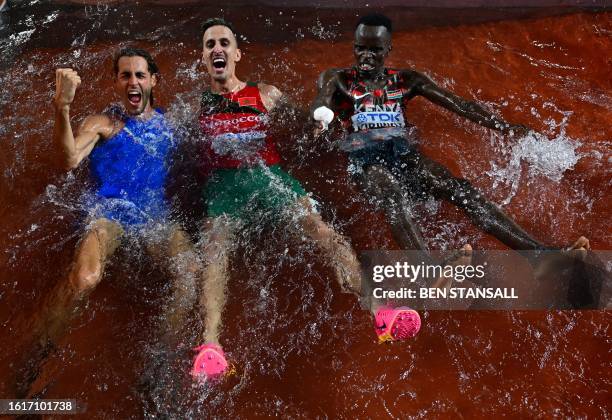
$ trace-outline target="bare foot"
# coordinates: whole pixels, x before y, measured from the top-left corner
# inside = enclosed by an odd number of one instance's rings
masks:
[[[534,275],[536,279],[543,277],[553,272],[562,270],[567,268],[577,260],[584,261],[587,255],[587,252],[591,249],[589,240],[585,237],[581,236],[570,246],[558,252],[551,252],[541,258],[534,270]]]
[[[580,236],[576,242],[570,247],[565,250],[571,250],[582,249],[589,250],[591,249],[589,240],[585,237],[584,236]]]
[[[426,303],[432,309],[441,309],[446,310],[450,309],[461,310],[467,309],[472,304],[473,298],[454,299],[450,298],[439,298]],[[467,244],[458,251],[441,263],[442,266],[450,266],[454,267],[471,265],[473,251],[471,245]],[[459,280],[454,277],[449,278],[442,276],[433,283],[432,287],[449,290],[455,286],[465,288],[473,289],[477,287],[476,285],[466,278]]]
[[[441,263],[442,266],[451,265],[449,266],[469,265],[471,264],[473,248],[470,246],[472,245],[466,244],[458,251],[454,252],[451,256]],[[442,288],[451,288],[454,278],[448,278],[443,276],[434,281],[431,287]]]
[[[577,259],[583,261],[585,260],[588,252],[591,249],[589,240],[585,236],[580,236],[576,242],[570,247],[565,250],[564,254],[572,258]]]

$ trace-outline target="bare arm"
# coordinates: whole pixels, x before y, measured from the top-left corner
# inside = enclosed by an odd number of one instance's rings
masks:
[[[259,83],[258,86],[260,93],[261,98],[264,105],[268,112],[270,112],[278,106],[289,101],[287,99],[279,89],[272,85],[265,84],[263,83]]]
[[[330,69],[321,73],[318,79],[317,84],[318,92],[311,109],[312,112],[319,107],[324,106],[333,110],[334,103],[333,102],[333,98],[336,92],[341,92],[350,98],[343,73],[341,69]]]
[[[261,83],[258,85],[262,101],[267,110],[271,113],[272,118],[286,118],[303,120],[308,117],[304,114],[308,112],[294,103],[289,96],[286,95],[274,86]]]
[[[531,129],[525,126],[512,124],[491,113],[475,102],[464,99],[440,87],[425,75],[412,71],[404,71],[405,80],[412,80],[408,83],[413,87],[414,94],[420,95],[437,104],[451,111],[483,126],[505,133],[525,134]]]
[[[64,166],[68,169],[76,168],[84,158],[88,156],[98,140],[111,134],[113,127],[112,121],[108,117],[101,115],[91,116],[85,119],[75,139],[70,122],[70,106],[74,98],[75,92],[81,81],[77,73],[71,69],[57,69],[56,74],[56,94],[54,99],[55,115],[55,121],[53,133],[54,143],[63,151],[64,159]]]
[[[352,100],[347,88],[344,73],[342,69],[330,69],[321,73],[317,82],[318,93],[311,107],[311,120],[315,121],[314,133],[314,137],[319,137],[320,134],[327,129],[328,124],[333,120],[334,116],[333,110],[334,106],[334,96],[339,92],[343,94]]]

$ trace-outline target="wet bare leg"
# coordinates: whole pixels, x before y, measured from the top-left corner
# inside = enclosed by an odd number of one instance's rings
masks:
[[[79,304],[84,301],[99,283],[102,277],[107,260],[114,252],[119,244],[119,240],[123,233],[121,226],[115,222],[103,218],[93,222],[90,228],[78,246],[73,264],[68,278],[57,285],[47,297],[41,305],[42,309],[37,319],[35,331],[39,332],[41,340],[56,341],[64,331]]]
[[[158,258],[163,256],[167,257],[169,264],[169,269],[172,280],[172,295],[165,308],[163,340],[173,351],[177,344],[175,340],[180,336],[180,332],[184,329],[186,320],[189,313],[193,308],[196,302],[197,279],[201,277],[201,262],[187,233],[173,225],[166,239],[165,247],[161,248],[153,246],[149,247],[149,252]]]
[[[219,332],[221,325],[222,313],[226,302],[229,256],[232,244],[233,228],[231,220],[222,216],[212,219],[207,219],[204,224],[203,240],[204,244],[202,254],[205,266],[203,272],[203,285],[200,300],[200,307],[203,311],[205,332],[203,337],[205,343],[219,344]]]
[[[403,245],[403,249],[428,251],[428,248],[421,234],[420,230],[408,214],[406,208],[407,204],[402,192],[400,183],[388,169],[380,165],[373,165],[366,168],[364,179],[365,185],[369,192],[377,196],[383,203],[386,213],[389,218],[395,239]],[[472,249],[470,245],[466,244],[452,260],[459,259],[469,254],[469,259],[471,262],[471,253]]]
[[[467,180],[455,177],[445,167],[420,153],[415,151],[404,158],[408,167],[416,173],[418,182],[430,192],[435,198],[444,199],[463,209],[474,224],[512,248],[520,250],[542,250],[548,248],[531,236],[508,216],[496,205],[490,201],[479,191],[470,184]]]
[[[123,231],[120,225],[110,220],[102,218],[94,221],[83,238],[78,245],[71,270],[67,278],[59,282],[44,299],[40,306],[40,310],[30,322],[29,330],[32,331],[31,344],[24,356],[27,360],[23,361],[35,371],[43,358],[50,344],[57,341],[65,331],[70,321],[77,312],[80,304],[84,301],[99,283],[102,277],[107,260],[115,251],[120,241]],[[31,376],[26,382],[35,379]]]
[[[466,244],[459,251],[455,253],[448,259],[441,264],[444,265],[458,266],[463,265],[470,265],[472,260],[472,248],[470,244]],[[432,283],[432,287],[444,289],[450,289],[455,279],[453,278],[440,277]]]
[[[391,226],[392,232],[395,239],[404,249],[411,250],[428,251],[428,248],[421,234],[420,230],[409,215],[407,209],[407,204],[402,191],[402,187],[396,177],[385,167],[381,165],[373,165],[366,168],[362,181],[368,192],[376,197],[381,201]],[[463,248],[446,261],[440,264],[444,265],[469,265],[471,261],[472,247],[467,243]],[[448,279],[443,277],[434,281],[432,287],[449,288],[454,279]],[[383,304],[374,299],[370,309],[374,313]],[[433,258],[429,258],[428,254],[424,252],[423,256],[428,264],[439,264]]]
[[[422,237],[421,232],[412,219],[407,213],[407,206],[404,199],[400,184],[393,174],[387,169],[380,165],[373,165],[366,168],[363,177],[362,181],[367,191],[382,201],[384,209],[391,227],[394,238],[403,249],[410,250],[427,250],[427,245]]]
[[[316,242],[318,246],[322,249],[329,263],[334,269],[340,285],[344,291],[353,293],[359,296],[362,289],[361,272],[361,268],[353,249],[346,239],[323,221],[320,215],[313,210],[307,197],[303,197],[298,200],[298,204],[304,214],[299,220],[300,225],[306,234]]]
[[[474,224],[495,237],[511,248],[517,250],[554,250],[554,248],[545,245],[534,238],[530,235],[507,215],[496,205],[490,201],[467,180],[455,177],[443,166],[419,153],[416,152],[407,159],[416,172],[419,180],[436,198],[446,199],[464,210]],[[589,240],[581,236],[574,244],[566,249],[589,249]]]

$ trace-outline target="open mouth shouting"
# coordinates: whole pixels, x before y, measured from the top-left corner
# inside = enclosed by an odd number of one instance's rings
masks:
[[[138,107],[141,105],[142,101],[142,94],[140,91],[131,89],[128,92],[127,97],[130,104],[134,107]]]
[[[227,61],[224,55],[216,55],[212,57],[212,63],[213,69],[216,74],[222,74],[224,71],[227,65]]]
[[[374,66],[372,64],[368,63],[360,63],[359,66],[359,70],[366,72],[372,71],[374,68]]]

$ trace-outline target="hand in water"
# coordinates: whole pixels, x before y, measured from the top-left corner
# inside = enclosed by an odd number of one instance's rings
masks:
[[[75,70],[67,68],[56,70],[56,92],[54,100],[57,107],[60,107],[69,105],[73,102],[76,90],[81,83],[81,79]]]
[[[509,136],[518,137],[523,137],[527,136],[531,132],[535,133],[535,130],[527,126],[518,124],[516,125],[510,125],[502,131],[505,133],[511,135]]]

